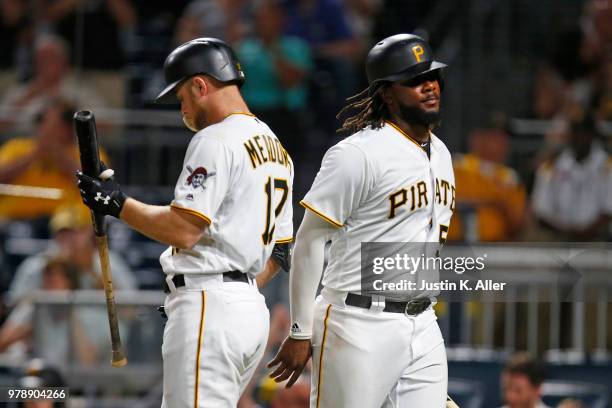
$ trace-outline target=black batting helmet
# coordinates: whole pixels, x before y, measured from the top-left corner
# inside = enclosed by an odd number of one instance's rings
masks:
[[[245,77],[239,62],[232,48],[224,42],[215,38],[197,38],[179,46],[170,53],[165,61],[163,69],[167,85],[154,100],[158,103],[169,103],[176,102],[175,89],[185,80],[195,75],[205,74],[223,83],[234,83],[240,86],[244,83]]]
[[[398,34],[386,38],[377,43],[369,52],[366,61],[366,71],[369,83],[371,88],[382,82],[392,82],[409,79],[434,71],[440,70],[448,65],[434,60],[433,54],[427,42],[420,37],[412,34]]]

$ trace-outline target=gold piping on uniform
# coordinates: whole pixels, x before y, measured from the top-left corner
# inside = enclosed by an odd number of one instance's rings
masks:
[[[315,213],[317,215],[326,221],[332,224],[337,227],[343,227],[343,224],[342,224],[327,216],[321,212],[317,210],[309,204],[302,200],[301,202],[300,200],[300,205]]]
[[[386,121],[387,125],[388,124],[396,130],[403,136],[415,144],[422,150],[426,152],[426,149],[417,141],[409,135],[403,131],[403,130],[393,123],[389,121]]]
[[[321,350],[319,361],[319,367],[317,387],[317,393],[316,408],[319,408],[320,398],[322,386],[322,374],[323,356],[326,338],[327,332],[327,324],[330,313],[331,305],[330,303],[327,308],[325,317],[324,322],[324,329],[322,341]]]
[[[198,340],[198,344],[196,358],[195,388],[194,401],[194,408],[198,408],[199,386],[200,359],[201,355],[202,342],[204,334],[205,319],[205,315],[206,299],[205,292],[206,291],[202,290],[202,302],[201,311],[200,326]]]
[[[278,239],[274,242],[280,244],[285,243],[289,243],[293,241],[293,237],[288,237],[290,238],[286,238]]]
[[[252,113],[248,112],[232,112],[228,114],[224,119],[230,117],[228,116],[237,115],[244,115],[248,116],[255,117],[257,116]]]
[[[202,219],[208,223],[211,226],[212,222],[210,218],[203,214],[195,210],[187,208],[182,207],[175,204],[170,204],[170,207],[196,216]]]

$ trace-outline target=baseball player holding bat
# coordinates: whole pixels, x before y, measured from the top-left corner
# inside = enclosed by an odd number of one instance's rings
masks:
[[[445,240],[454,206],[454,178],[450,154],[443,142],[431,132],[440,118],[441,71],[446,65],[435,61],[428,43],[416,35],[400,34],[382,40],[370,50],[366,62],[369,89],[349,99],[350,104],[343,111],[355,109],[357,113],[345,121],[342,129],[354,133],[327,151],[313,185],[301,203],[307,210],[296,237],[290,277],[291,332],[268,367],[275,367],[270,375],[280,382],[289,379],[288,387],[296,381],[311,355],[313,359],[311,407],[322,408],[358,407],[363,408],[396,407],[442,408],[447,400],[447,364],[444,344],[429,294],[414,290],[402,301],[361,294],[361,242],[392,242],[437,243]],[[321,296],[314,300],[324,261],[324,246],[329,239],[331,243],[329,262],[323,277]]]
[[[143,234],[170,246],[160,257],[168,292],[164,307],[168,318],[164,332],[162,349],[164,376],[162,408],[235,407],[240,395],[253,374],[264,352],[269,330],[269,313],[256,284],[269,278],[280,268],[289,269],[289,244],[292,240],[292,198],[293,165],[290,157],[270,128],[250,113],[239,91],[244,75],[232,49],[222,41],[211,38],[199,38],[177,47],[166,59],[164,70],[167,86],[156,99],[159,103],[180,101],[184,124],[196,133],[190,141],[171,205],[151,206],[126,196],[112,178],[94,178],[78,173],[79,185],[84,202],[98,213],[115,216]]]
[[[123,367],[128,363],[123,351],[120,336],[117,312],[114,296],[114,290],[110,264],[104,213],[98,213],[92,210],[91,212],[96,244],[100,260],[102,279],[105,294],[110,332],[112,356],[111,363],[114,367]],[[87,111],[80,111],[73,114],[74,128],[77,137],[82,174],[92,178],[100,174],[103,178],[112,177],[112,170],[103,168],[100,159],[94,113]]]

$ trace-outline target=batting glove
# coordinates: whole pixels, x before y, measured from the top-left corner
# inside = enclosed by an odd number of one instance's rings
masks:
[[[106,169],[103,166],[104,171],[100,174],[98,178],[93,178],[86,175],[79,171],[76,172],[77,182],[83,202],[95,212],[99,214],[110,215],[119,218],[123,206],[127,197],[121,190],[119,185],[113,178],[114,173],[112,169]]]

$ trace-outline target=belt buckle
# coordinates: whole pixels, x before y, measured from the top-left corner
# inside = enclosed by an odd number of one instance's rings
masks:
[[[407,302],[405,307],[404,314],[408,316],[414,316],[418,314],[417,312],[416,314],[413,308],[421,302],[415,299],[414,299]]]

